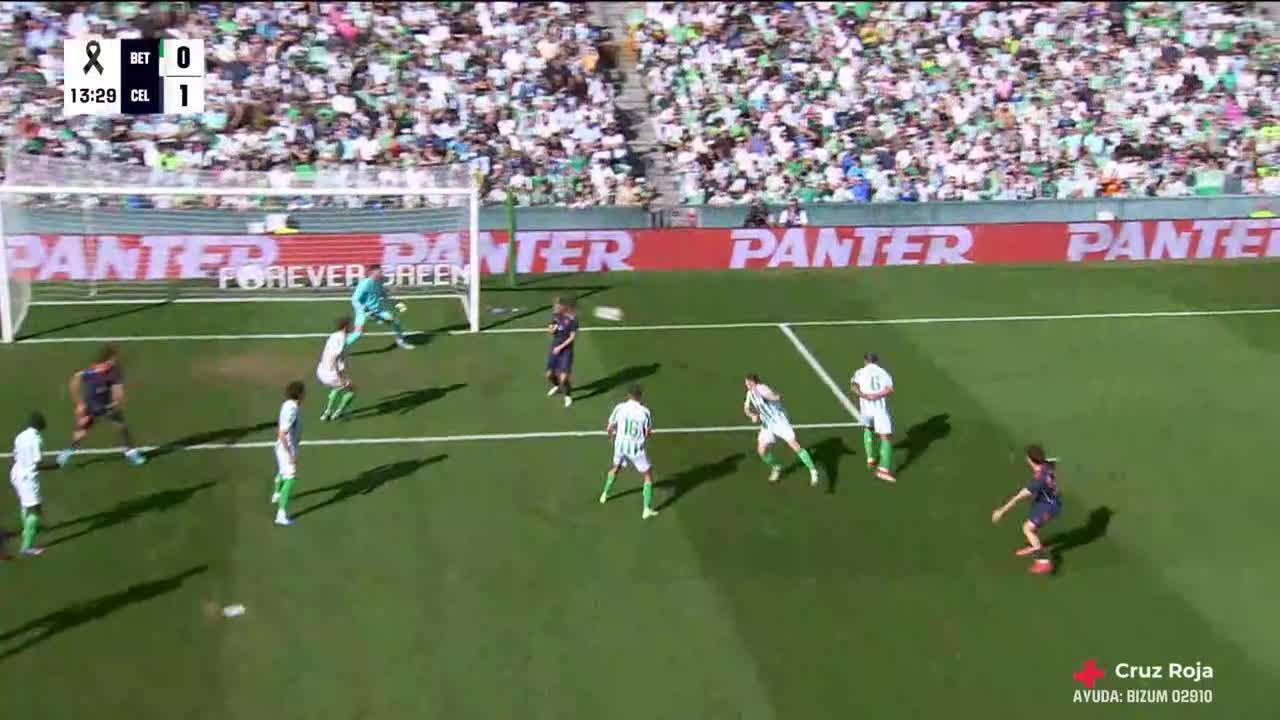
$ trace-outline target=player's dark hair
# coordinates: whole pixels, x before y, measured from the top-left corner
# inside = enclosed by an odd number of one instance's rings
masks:
[[[867,352],[864,356],[864,361],[871,363],[878,363],[879,359],[877,353],[873,352]]]
[[[46,420],[43,414],[38,411],[32,411],[29,417],[28,426],[37,430],[38,431],[43,431],[47,426]]]
[[[285,396],[289,399],[297,401],[303,396],[305,389],[303,382],[295,380],[288,383],[285,389]]]
[[[641,387],[638,385],[633,385],[628,389],[627,394],[629,398],[636,400],[640,400],[643,394]]]
[[[1038,444],[1031,444],[1026,447],[1026,457],[1033,462],[1038,464],[1042,464],[1046,462],[1046,453],[1042,446]]]
[[[745,379],[750,381],[754,383],[760,383],[761,381],[760,377],[754,373],[750,373],[745,376]]]
[[[561,304],[566,308],[572,310],[576,310],[577,303],[575,298],[566,298],[561,301]]]
[[[348,331],[351,329],[353,321],[350,316],[342,316],[336,320],[336,330],[343,331]]]
[[[115,345],[109,344],[103,347],[99,352],[97,362],[108,362],[114,360],[118,357],[118,349]]]
[[[382,266],[378,264],[370,264],[366,269],[367,273],[371,274],[376,271],[382,271]]]

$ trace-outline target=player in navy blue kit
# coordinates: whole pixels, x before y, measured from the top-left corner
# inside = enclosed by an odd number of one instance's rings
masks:
[[[1053,572],[1053,563],[1048,549],[1043,546],[1039,537],[1039,530],[1060,513],[1062,506],[1056,480],[1056,461],[1046,457],[1044,449],[1039,445],[1032,444],[1026,448],[1026,460],[1033,473],[1033,478],[1030,483],[992,513],[992,523],[998,523],[1002,516],[1020,501],[1030,499],[1032,504],[1027,520],[1023,523],[1022,530],[1028,542],[1027,546],[1018,550],[1015,554],[1020,557],[1032,555],[1035,559],[1029,571],[1036,574],[1047,574]]]
[[[579,328],[576,313],[576,301],[557,298],[554,305],[552,320],[547,329],[552,336],[552,345],[547,362],[546,377],[551,386],[548,397],[560,392],[564,395],[564,407],[569,407],[572,403],[570,379],[574,354],[574,345]]]
[[[98,418],[105,418],[113,423],[119,430],[125,447],[125,456],[133,465],[141,465],[147,460],[142,452],[135,447],[123,415],[124,389],[123,376],[118,360],[118,352],[114,346],[107,346],[101,352],[97,361],[86,369],[73,374],[70,383],[71,396],[75,405],[75,426],[70,447],[59,453],[56,458],[58,466],[65,466]]]

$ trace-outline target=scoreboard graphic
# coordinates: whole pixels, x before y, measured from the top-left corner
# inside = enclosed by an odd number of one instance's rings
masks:
[[[205,71],[204,42],[199,39],[142,38],[124,39],[83,38],[64,41],[64,116],[89,115],[141,115],[156,114],[187,115],[204,113]]]

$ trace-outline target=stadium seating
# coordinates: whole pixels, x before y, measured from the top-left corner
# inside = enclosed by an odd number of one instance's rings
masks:
[[[651,104],[654,133],[676,173],[683,203],[720,205],[764,201],[842,202],[1165,196],[1278,193],[1277,46],[1272,21],[1243,3],[875,3],[651,2],[631,26]]]
[[[524,205],[641,204],[649,194],[615,115],[615,88],[601,64],[602,30],[588,22],[586,5],[566,3],[143,3],[4,3],[0,10],[0,130],[17,139],[23,152],[144,166],[175,173],[194,170],[270,172],[282,182],[345,166],[371,170],[467,161],[487,173],[486,199],[501,203],[509,186]],[[107,37],[186,36],[204,38],[208,68],[206,112],[195,118],[62,118],[60,83],[62,38],[94,34]]]

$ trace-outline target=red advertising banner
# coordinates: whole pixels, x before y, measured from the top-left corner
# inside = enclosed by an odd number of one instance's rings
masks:
[[[518,234],[517,270],[522,273],[866,267],[891,265],[990,264],[1227,259],[1280,257],[1280,219],[1203,219],[1155,221],[738,229],[647,229],[637,230],[523,231]],[[385,266],[468,265],[466,234],[452,232],[338,235],[18,235],[6,240],[11,273],[35,280],[143,280],[215,278],[247,267],[301,269],[380,264]],[[479,246],[482,272],[504,273],[508,256],[506,232],[482,232]]]

